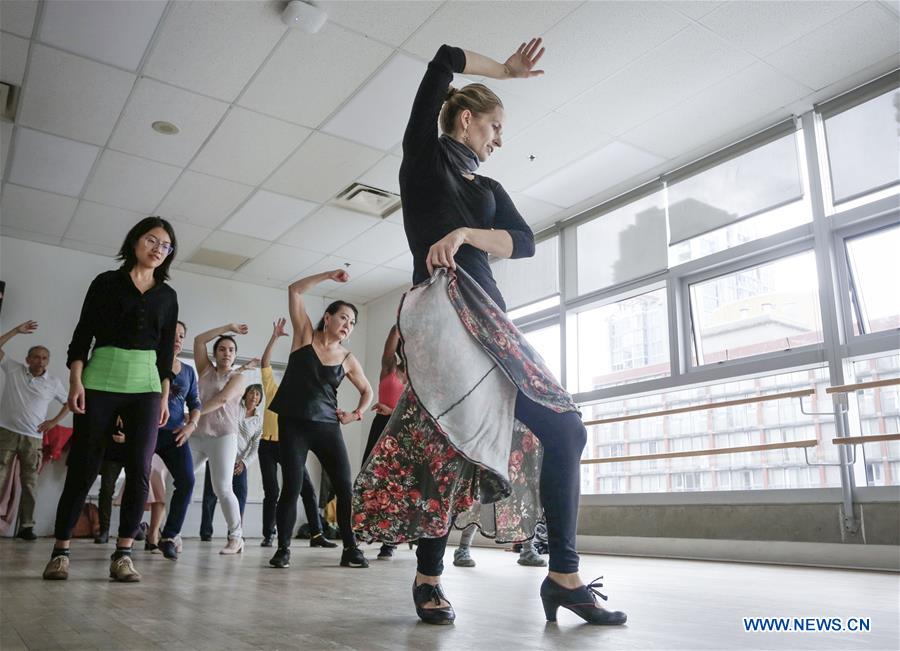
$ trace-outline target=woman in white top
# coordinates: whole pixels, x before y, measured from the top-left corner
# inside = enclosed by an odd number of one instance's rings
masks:
[[[230,333],[246,335],[249,330],[245,324],[230,323],[204,332],[195,337],[193,351],[195,365],[198,372],[201,402],[203,406],[199,423],[190,440],[195,472],[208,459],[214,493],[222,503],[223,512],[228,526],[228,541],[220,554],[236,554],[242,551],[243,545],[240,506],[231,486],[238,446],[238,435],[241,412],[241,401],[246,385],[246,376],[232,367],[238,351],[236,341]],[[207,355],[207,343],[216,338],[213,348],[214,362]]]
[[[253,384],[247,387],[241,400],[241,415],[238,425],[237,454],[233,469],[232,489],[238,501],[241,518],[243,518],[248,492],[248,465],[256,457],[263,428],[263,412],[262,405],[264,401],[262,384]],[[212,485],[208,463],[204,487],[200,533],[202,540],[210,540],[213,534],[213,518],[217,501]],[[245,365],[241,370],[249,369],[251,365]]]

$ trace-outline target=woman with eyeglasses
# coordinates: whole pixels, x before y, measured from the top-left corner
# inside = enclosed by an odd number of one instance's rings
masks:
[[[123,262],[119,269],[102,273],[91,282],[69,347],[67,364],[70,369],[69,407],[74,413],[74,428],[64,488],[57,506],[54,549],[42,578],[60,580],[68,578],[70,538],[90,488],[99,471],[118,417],[124,422],[125,441],[123,451],[126,482],[122,502],[117,544],[109,570],[110,578],[122,582],[137,582],[141,577],[133,565],[131,555],[133,540],[139,529],[148,491],[151,461],[156,445],[158,428],[169,420],[168,405],[178,308],[176,292],[166,283],[175,253],[176,236],[168,221],[155,216],[144,218],[129,230],[117,256]]]

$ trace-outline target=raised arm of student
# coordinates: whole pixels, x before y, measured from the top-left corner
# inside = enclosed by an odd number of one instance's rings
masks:
[[[198,334],[194,339],[193,349],[193,353],[196,369],[198,374],[202,374],[213,362],[208,355],[207,346],[208,343],[219,336],[227,334],[246,334],[250,331],[246,324],[233,323],[229,323]]]
[[[289,315],[292,323],[293,333],[291,352],[311,343],[313,338],[314,327],[307,313],[303,299],[303,295],[313,287],[325,281],[330,280],[343,283],[349,281],[350,277],[348,271],[341,269],[337,269],[332,271],[324,272],[300,279],[288,286],[289,302]]]
[[[32,334],[38,327],[38,323],[32,319],[19,325],[0,336],[0,360],[2,360],[5,354],[2,348],[10,339],[19,334]]]

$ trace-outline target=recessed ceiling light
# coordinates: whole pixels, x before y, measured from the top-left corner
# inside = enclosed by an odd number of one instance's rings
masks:
[[[156,121],[151,124],[153,130],[161,134],[166,135],[174,135],[179,133],[179,128],[175,125],[169,122],[165,121]]]

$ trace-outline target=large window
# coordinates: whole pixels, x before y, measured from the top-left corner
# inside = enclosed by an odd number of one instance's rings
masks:
[[[815,260],[813,252],[809,251],[690,285],[690,304],[692,319],[695,364],[706,364],[777,351],[783,351],[819,342],[822,338]]]
[[[534,257],[521,260],[502,259],[494,261],[491,265],[493,274],[509,309],[517,308],[558,295],[559,289],[558,272],[559,268],[558,251],[558,237],[552,237],[537,244]]]
[[[854,393],[859,424],[859,435],[883,435],[900,433],[900,385],[871,387]],[[857,459],[857,463],[865,473],[864,485],[900,485],[900,441],[876,441],[859,447],[861,458]],[[855,382],[867,382],[900,377],[900,354],[889,355],[853,361],[852,367]]]
[[[850,278],[850,286],[855,334],[870,333],[900,328],[900,291],[897,284],[900,277],[900,226],[895,226],[845,240]]]
[[[824,121],[833,198],[835,204],[847,201],[876,190],[895,185],[900,181],[900,123],[897,116],[900,111],[900,90],[894,89],[850,109],[827,118]]]
[[[568,358],[569,389],[579,392],[669,375],[668,331],[665,289],[660,289],[599,307],[583,309],[569,316],[567,335],[572,341],[570,349],[574,354]]]
[[[529,331],[525,333],[525,337],[528,341],[538,352],[546,363],[550,370],[558,380],[561,379],[560,334],[560,328],[557,323],[551,326]]]

